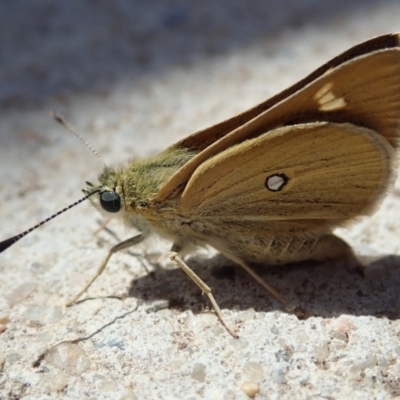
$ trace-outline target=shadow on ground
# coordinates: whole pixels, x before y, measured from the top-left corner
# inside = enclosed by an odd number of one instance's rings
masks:
[[[350,271],[343,265],[305,263],[278,267],[256,267],[256,271],[270,284],[277,288],[287,301],[296,307],[294,313],[301,319],[316,316],[327,318],[344,314],[383,317],[395,319],[399,318],[400,304],[399,294],[400,280],[400,256],[390,255],[375,261],[366,267],[364,277],[354,271]],[[285,310],[278,302],[270,297],[268,293],[239,267],[233,266],[229,261],[218,255],[211,259],[195,257],[188,260],[188,264],[213,290],[214,296],[222,309],[238,308],[244,310],[251,307],[258,311]],[[199,290],[180,269],[167,269],[157,268],[153,273],[132,282],[128,295],[148,301],[168,300],[171,308],[182,310],[189,309],[196,313],[209,306],[207,298],[201,295]]]

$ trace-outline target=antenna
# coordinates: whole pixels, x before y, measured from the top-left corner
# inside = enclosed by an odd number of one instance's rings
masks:
[[[70,205],[44,220],[27,230],[26,230],[19,234],[10,238],[0,242],[0,253],[4,251],[21,239],[30,233],[51,220],[70,209],[84,201],[94,194],[101,191],[97,189]]]
[[[100,192],[100,189],[94,187],[91,183],[90,185],[92,188],[89,194],[85,190],[86,195],[82,198],[61,210],[48,218],[44,220],[27,230],[26,230],[19,234],[10,238],[0,242],[0,253],[1,253],[30,233],[51,220],[63,213],[79,204],[84,201],[90,197],[94,194]],[[94,155],[103,165],[107,169],[106,164],[96,150],[67,122],[63,116],[54,111],[51,111],[51,116],[59,123],[82,142]]]
[[[78,133],[66,120],[62,115],[53,110],[49,113],[55,120],[57,122],[60,124],[71,133],[81,141],[92,153],[102,164],[106,169],[107,167],[104,161],[96,150]]]

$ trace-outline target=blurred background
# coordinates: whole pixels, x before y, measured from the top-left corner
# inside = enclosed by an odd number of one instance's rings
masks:
[[[0,0],[0,55],[1,59],[0,102],[3,109],[25,106],[37,106],[47,101],[78,94],[98,92],[106,94],[117,85],[131,85],[133,89],[141,80],[158,78],[175,70],[194,69],[210,62],[221,63],[237,52],[254,53],[258,50],[265,59],[275,59],[281,57],[295,57],[292,53],[300,53],[308,48],[307,40],[324,49],[332,47],[343,35],[355,42],[364,36],[391,31],[396,27],[398,2],[365,0],[320,2],[316,0],[288,1],[236,0],[228,1],[154,1],[148,2],[127,0],[107,1],[85,1],[73,0],[66,2],[43,1],[39,2]],[[247,73],[251,75],[252,64],[247,63]]]

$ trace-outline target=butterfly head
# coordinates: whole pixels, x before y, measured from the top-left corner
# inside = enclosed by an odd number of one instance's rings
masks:
[[[109,168],[105,168],[101,175],[99,177],[99,183],[95,185],[90,182],[86,182],[87,186],[83,191],[86,195],[97,191],[97,195],[90,197],[90,200],[95,207],[103,214],[107,214],[108,218],[112,214],[116,215],[121,213],[125,208],[121,182],[122,178],[119,172]]]

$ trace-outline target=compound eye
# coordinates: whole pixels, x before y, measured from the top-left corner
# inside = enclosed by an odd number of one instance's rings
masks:
[[[103,209],[108,212],[113,213],[115,213],[119,211],[121,207],[121,200],[119,194],[113,191],[106,191],[100,194],[100,203]]]

